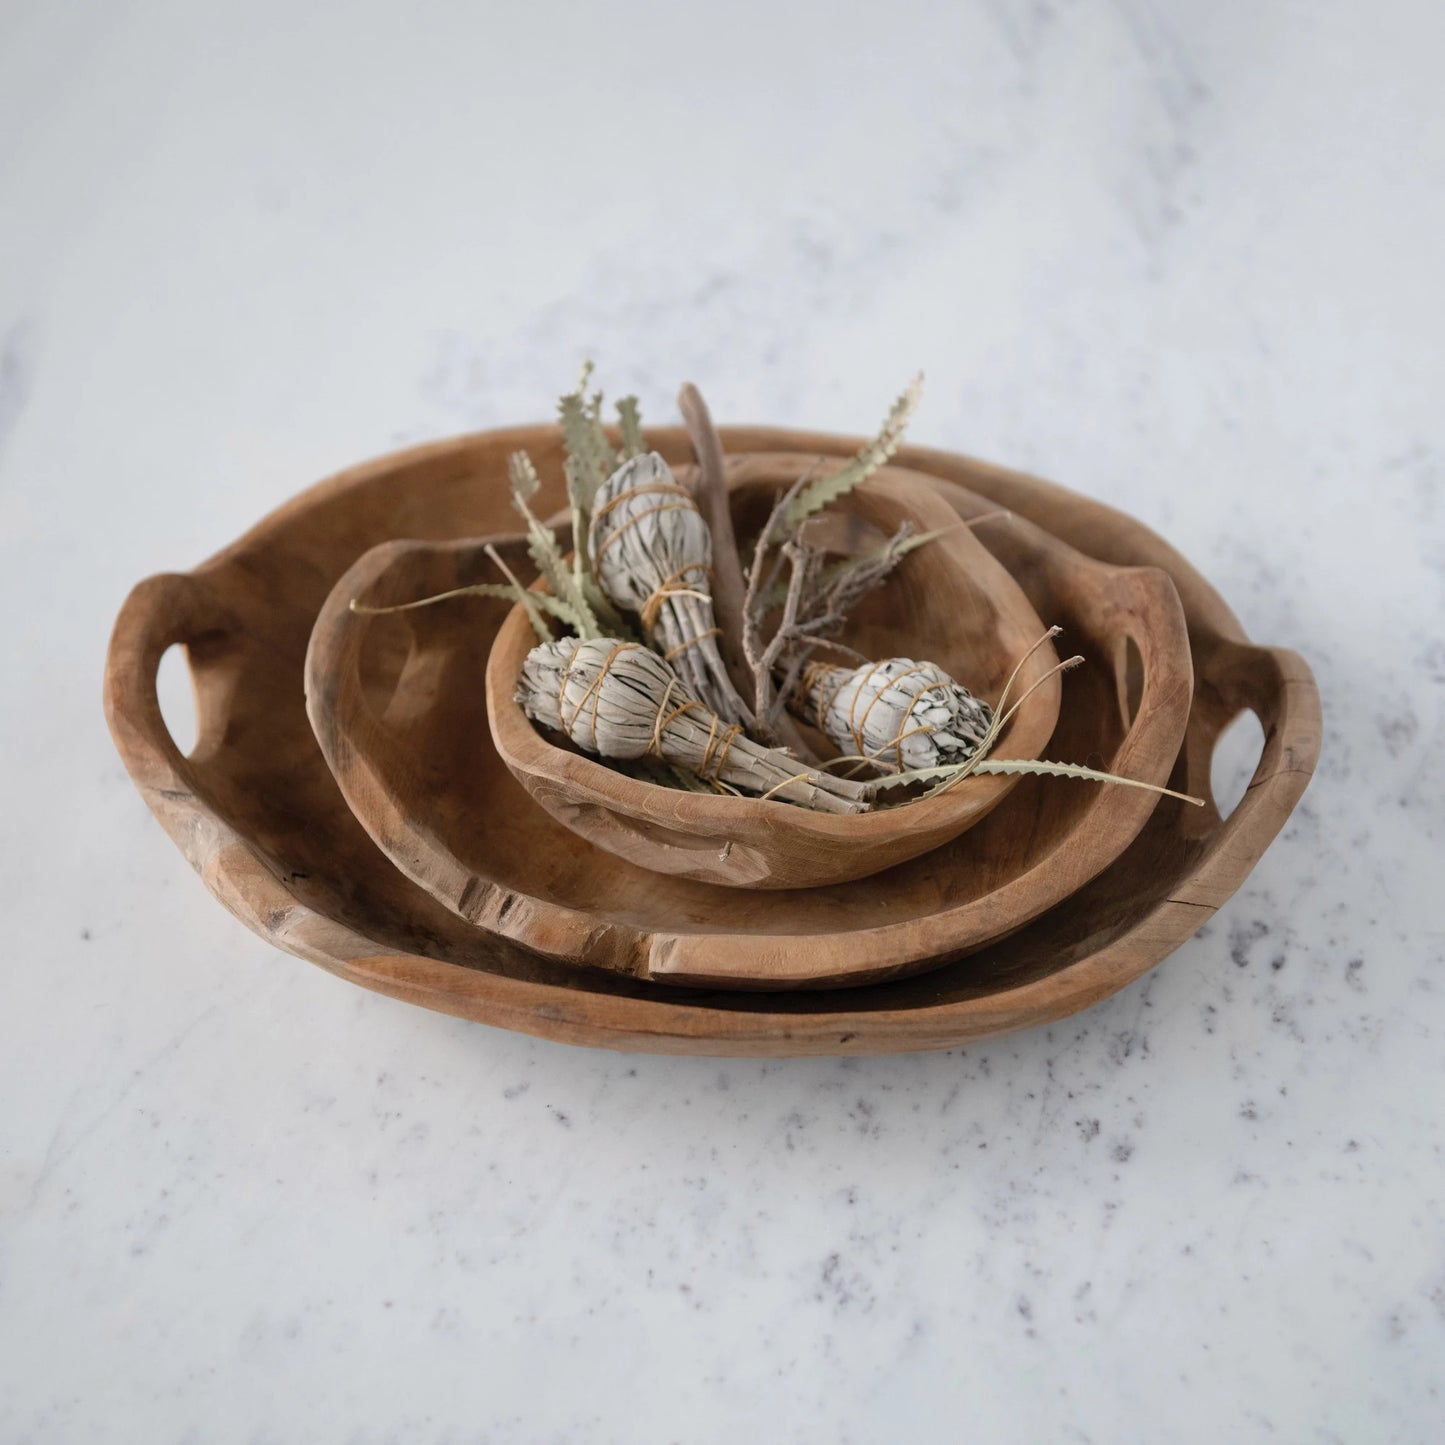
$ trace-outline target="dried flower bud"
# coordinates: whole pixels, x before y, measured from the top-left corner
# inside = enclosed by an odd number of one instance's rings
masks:
[[[713,711],[730,723],[751,723],[751,713],[729,678],[720,653],[710,585],[712,546],[708,525],[689,492],[681,486],[662,457],[654,452],[629,459],[596,492],[588,541],[593,573],[612,604],[639,617],[644,633],[674,666],[689,695],[706,702]]]
[[[786,754],[759,745],[688,695],[674,669],[642,645],[605,638],[586,640],[568,637],[534,647],[523,663],[517,700],[532,720],[563,733],[582,750],[617,760],[653,756],[732,789],[786,800],[825,812],[854,813],[866,810],[872,794],[869,786],[804,769]]]
[[[795,709],[815,724],[843,753],[866,757],[903,771],[963,763],[976,752],[993,720],[993,710],[933,663],[891,658],[850,669],[818,664],[809,669],[794,702]]]

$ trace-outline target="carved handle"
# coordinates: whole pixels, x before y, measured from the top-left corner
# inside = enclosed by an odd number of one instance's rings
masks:
[[[234,617],[214,599],[204,582],[194,574],[166,573],[147,578],[131,591],[115,623],[107,658],[104,689],[105,710],[111,732],[126,767],[139,787],[151,795],[159,793],[171,802],[198,808],[193,796],[193,770],[168,731],[157,697],[157,671],[164,652],[175,643],[191,648],[222,642],[237,629]]]
[[[1200,824],[1210,835],[1205,855],[1184,886],[1172,893],[1173,900],[1219,908],[1237,889],[1291,814],[1316,766],[1321,744],[1322,720],[1318,689],[1308,665],[1293,651],[1218,640],[1196,659],[1197,679],[1195,709],[1185,747],[1185,790],[1212,800],[1210,773],[1214,750],[1224,729],[1243,708],[1255,712],[1266,735],[1261,755],[1243,799],[1222,824],[1202,818]]]

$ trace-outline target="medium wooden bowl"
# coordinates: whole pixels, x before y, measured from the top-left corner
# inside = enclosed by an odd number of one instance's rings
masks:
[[[532,723],[515,699],[521,667],[536,638],[524,609],[516,607],[497,632],[486,669],[486,712],[494,745],[511,773],[551,816],[598,847],[653,871],[728,887],[780,890],[811,888],[861,879],[929,851],[982,821],[1019,780],[1017,775],[976,776],[945,792],[901,806],[854,816],[830,816],[780,802],[682,792],[633,778],[558,741]],[[1016,582],[925,480],[892,478],[861,487],[835,509],[889,536],[906,520],[922,531],[947,528],[947,533],[907,556],[893,576],[856,614],[843,641],[867,658],[904,655],[933,661],[979,696],[994,702],[1010,674],[1046,630]],[[1015,684],[1015,698],[1042,681],[1000,740],[998,756],[1036,759],[1055,728],[1060,706],[1060,679],[1046,678],[1058,658],[1047,644],[1027,658]],[[779,468],[747,484],[756,499],[769,500],[788,470]],[[471,698],[454,696],[433,701],[439,707],[455,703],[469,726],[476,720]],[[471,621],[453,614],[458,627]]]
[[[1075,545],[1118,565],[1157,565],[1168,571],[1185,606],[1195,660],[1195,689],[1186,744],[1171,783],[1207,797],[1210,757],[1220,733],[1242,709],[1256,712],[1267,739],[1253,782],[1232,814],[1162,802],[1130,849],[1099,878],[999,945],[927,975],[863,990],[769,995],[670,991],[640,980],[554,963],[501,937],[479,933],[393,869],[349,811],[312,737],[304,712],[300,670],[316,609],[356,555],[386,538],[480,536],[509,525],[503,473],[507,452],[526,445],[553,476],[560,466],[560,442],[551,428],[523,428],[433,444],[355,467],[295,499],[194,573],[155,576],[135,588],[117,618],[106,668],[105,709],[117,746],[146,802],[218,898],[258,935],[353,982],[431,1008],[568,1042],[654,1052],[730,1055],[864,1054],[938,1048],[1062,1018],[1128,984],[1186,940],[1241,885],[1304,791],[1320,750],[1318,697],[1309,669],[1291,652],[1251,645],[1227,605],[1173,548],[1125,514],[1046,482],[949,453],[907,448],[898,459],[1049,527]],[[156,666],[171,645],[186,646],[197,687],[199,742],[188,757],[170,739],[155,694]],[[729,451],[849,455],[856,438],[736,427],[723,432]],[[677,428],[651,438],[674,464],[688,458],[686,435]]]
[[[378,606],[463,585],[486,567],[482,543],[394,544],[367,554],[338,584],[318,616],[307,658],[308,707],[316,736],[354,813],[401,871],[469,921],[554,956],[669,983],[749,989],[859,984],[937,965],[1014,930],[1102,870],[1135,836],[1156,800],[1149,793],[1048,779],[1025,778],[1001,808],[948,844],[860,883],[786,892],[727,890],[656,872],[597,849],[522,793],[487,736],[488,710],[476,682],[505,613],[493,602],[378,617],[349,610],[353,596]],[[1183,617],[1168,577],[1154,569],[1120,569],[1093,561],[1023,521],[998,519],[980,533],[1093,664],[1071,675],[1069,701],[1049,748],[1061,760],[1102,762],[1127,775],[1162,784],[1177,757],[1189,706],[1191,674]],[[1140,660],[1133,709],[1121,713],[1118,681],[1131,656]]]

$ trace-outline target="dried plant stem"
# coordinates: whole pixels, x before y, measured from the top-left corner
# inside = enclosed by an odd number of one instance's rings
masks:
[[[900,773],[878,780],[875,786],[881,789],[902,786],[921,781],[935,781],[947,785],[957,781],[967,766],[969,774],[1057,776],[1137,788],[1203,807],[1206,800],[1162,786],[1073,764],[1058,763],[1045,760],[999,760],[987,759],[971,765],[941,766]]]
[[[1038,760],[986,760],[977,766],[976,771],[985,774],[1012,774],[1054,776],[1099,782],[1142,789],[1201,807],[1205,806],[1205,800],[1170,788],[1077,765]]]
[[[488,542],[484,552],[502,572],[511,586],[522,591],[522,602],[539,641],[551,640],[551,631],[543,616],[544,606],[539,599],[541,595],[522,588],[521,582],[493,544]]]
[[[422,609],[463,597],[483,597],[521,603],[540,642],[550,641],[553,635],[546,620],[547,614],[569,625],[575,625],[574,613],[568,605],[552,595],[526,588],[493,543],[487,542],[483,551],[506,579],[505,583],[478,583],[463,585],[409,601],[385,605],[365,604],[355,597],[349,601],[349,611],[359,615],[390,615]]]
[[[723,449],[708,408],[698,388],[689,381],[679,391],[678,402],[697,459],[698,473],[691,492],[708,526],[712,544],[712,594],[715,617],[720,630],[719,646],[733,684],[745,697],[752,681],[742,651],[742,631],[745,585],[728,500]]]
[[[779,499],[761,533],[747,573],[743,604],[741,637],[744,655],[752,675],[755,727],[760,736],[769,741],[780,739],[785,726],[797,738],[778,701],[772,670],[788,645],[790,623],[795,623],[804,580],[797,560],[803,554],[795,542],[773,550],[768,540],[788,509],[814,478],[812,468],[802,474]],[[766,599],[777,585],[784,565],[791,569],[783,604],[783,620],[767,643],[762,639]]]
[[[757,696],[756,675],[746,654],[744,639],[747,588],[729,506],[725,460],[722,445],[705,401],[695,384],[685,383],[677,399],[697,460],[697,476],[690,489],[712,537],[712,587],[714,612],[720,635],[717,639],[724,666],[735,689],[744,698]],[[765,742],[787,749],[806,764],[817,766],[820,760],[782,708],[774,708],[772,717],[757,731]]]
[[[755,715],[760,730],[766,734],[775,732],[780,705],[773,674],[787,648],[796,635],[797,616],[806,572],[801,549],[795,542],[788,542],[780,549],[791,568],[781,619],[778,627],[753,664],[756,682]]]

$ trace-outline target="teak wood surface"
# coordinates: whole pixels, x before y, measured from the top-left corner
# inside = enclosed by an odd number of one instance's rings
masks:
[[[1047,1022],[1074,1013],[1132,981],[1189,937],[1238,887],[1287,818],[1311,776],[1321,742],[1318,695],[1309,669],[1293,652],[1251,645],[1227,605],[1177,551],[1130,517],[1053,484],[951,453],[907,447],[896,461],[935,476],[943,493],[963,503],[959,485],[1048,529],[1082,551],[1119,566],[1159,566],[1174,579],[1190,632],[1196,681],[1186,742],[1171,785],[1207,796],[1210,758],[1221,731],[1244,708],[1258,714],[1267,740],[1249,790],[1231,815],[1161,802],[1132,846],[1097,879],[1003,942],[926,975],[863,989],[780,994],[686,991],[551,961],[496,935],[480,934],[393,869],[349,811],[312,737],[303,706],[302,665],[313,619],[335,582],[359,555],[386,538],[483,536],[505,525],[504,457],[518,447],[528,447],[550,476],[561,470],[556,429],[531,426],[434,443],[354,467],[294,499],[193,574],[161,574],[136,586],[117,619],[107,663],[105,701],[114,740],[148,804],[218,898],[261,936],[352,981],[416,1004],[564,1041],[623,1049],[727,1055],[857,1054],[948,1047],[973,1038]],[[189,758],[181,755],[166,730],[154,689],[159,659],[171,644],[186,645],[196,681],[199,737]],[[724,429],[728,451],[848,455],[858,439],[772,429]],[[678,465],[688,460],[682,429],[652,429],[651,442]]]
[[[498,754],[523,787],[553,817],[600,848],[657,873],[730,887],[779,890],[813,888],[867,877],[931,850],[981,822],[1020,781],[1017,775],[979,775],[944,793],[895,808],[854,816],[829,815],[781,803],[677,791],[637,780],[561,744],[535,728],[514,698],[522,663],[537,639],[523,610],[514,607],[489,651],[485,718]],[[883,475],[835,505],[834,512],[884,538],[905,522],[944,534],[904,558],[894,575],[856,610],[841,640],[870,660],[902,655],[935,662],[977,695],[994,701],[1022,659],[1011,697],[1020,698],[1038,683],[998,744],[1000,756],[1036,759],[1053,733],[1060,707],[1060,679],[1049,675],[1058,660],[1051,644],[1033,649],[1046,630],[1025,593],[924,478]],[[807,459],[786,458],[742,485],[734,507],[760,528],[774,499],[808,464]],[[432,700],[436,728],[474,728],[478,717],[473,697],[453,690]],[[462,792],[430,801],[460,817],[425,820],[428,829],[451,836],[480,824]],[[387,595],[403,596],[406,582],[385,577]],[[322,613],[328,622],[341,598],[338,589]],[[719,898],[714,909],[723,927],[729,905]],[[453,615],[452,635],[473,624]],[[413,553],[395,564],[398,570],[420,561]]]
[[[515,792],[485,736],[497,686],[483,703],[476,686],[477,666],[510,678],[531,640],[530,627],[512,610],[501,625],[517,632],[509,652],[498,643],[496,617],[433,608],[380,618],[349,611],[349,599],[412,598],[447,589],[485,565],[483,544],[385,544],[348,571],[320,612],[307,658],[308,708],[318,740],[352,810],[401,871],[469,921],[550,955],[674,983],[751,989],[858,984],[938,965],[1018,928],[1098,873],[1130,843],[1156,802],[1148,792],[1056,779],[1023,778],[1018,793],[966,834],[863,882],[786,893],[724,889],[653,871],[578,842],[580,834]],[[1158,569],[1123,569],[1092,561],[1018,517],[982,527],[991,545],[1094,665],[1072,674],[1066,715],[1051,740],[1051,757],[1102,762],[1125,775],[1162,784],[1179,754],[1193,682],[1184,619],[1171,582]],[[1130,658],[1137,659],[1137,696],[1124,712],[1118,693]],[[543,741],[516,708],[514,730],[565,762],[575,759]],[[368,698],[365,679],[384,673],[397,681],[389,695]],[[910,609],[881,595],[878,613],[908,618]],[[907,493],[906,473],[880,477],[879,488]],[[1031,608],[1019,634],[1036,641],[1041,629]],[[865,506],[858,515],[895,524],[896,513]],[[881,645],[888,634],[859,628],[859,645]],[[913,804],[882,821],[905,827]],[[623,777],[615,794],[646,787]],[[1052,730],[1057,703],[1047,706],[1043,727]],[[409,640],[396,639],[397,625],[415,629]],[[674,795],[649,787],[665,806]],[[1006,675],[1009,653],[992,664]]]

